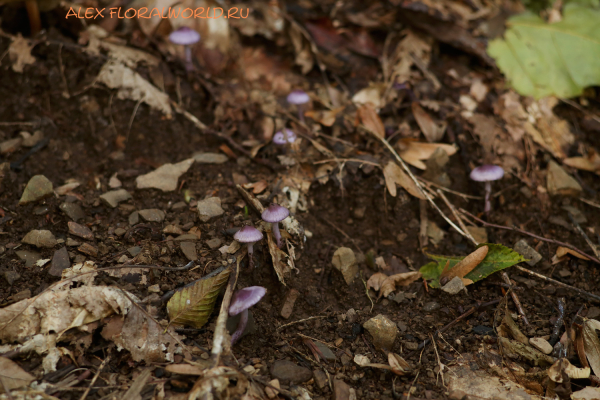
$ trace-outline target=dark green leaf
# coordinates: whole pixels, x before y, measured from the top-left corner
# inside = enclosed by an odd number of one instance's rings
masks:
[[[475,282],[480,281],[495,272],[502,270],[525,260],[525,258],[511,249],[501,245],[495,244],[486,244],[489,248],[487,255],[481,263],[464,277]],[[437,288],[440,287],[439,278],[447,262],[449,261],[449,271],[465,257],[426,254],[435,261],[433,261],[423,266],[420,271],[426,280],[431,280],[430,286]]]
[[[177,291],[169,301],[167,305],[167,311],[170,319],[170,323],[174,325],[184,325],[196,328],[200,328],[207,322],[209,317],[212,312],[220,290],[227,282],[230,272],[229,268],[215,275],[200,279],[190,286]]]

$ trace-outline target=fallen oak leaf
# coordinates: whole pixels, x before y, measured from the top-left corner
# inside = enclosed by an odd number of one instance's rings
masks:
[[[397,144],[398,152],[399,156],[407,163],[419,169],[426,170],[426,166],[423,160],[428,160],[431,156],[438,148],[442,148],[450,156],[456,153],[457,149],[455,146],[442,143],[429,143],[419,142],[409,138],[400,139]]]

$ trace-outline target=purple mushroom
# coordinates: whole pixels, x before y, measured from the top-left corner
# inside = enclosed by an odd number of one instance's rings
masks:
[[[241,243],[246,243],[248,252],[249,260],[249,267],[252,268],[253,266],[253,244],[259,241],[263,238],[263,234],[257,229],[251,226],[243,226],[239,231],[234,234],[234,239]]]
[[[169,40],[173,43],[179,45],[183,45],[185,50],[185,67],[187,72],[193,71],[194,67],[192,59],[192,54],[191,45],[197,43],[200,39],[200,34],[194,30],[188,27],[184,26],[172,32],[169,36]]]
[[[272,140],[274,144],[279,145],[284,145],[294,143],[297,138],[297,137],[296,133],[291,130],[285,128],[275,134]]]
[[[490,200],[491,192],[491,182],[497,180],[501,179],[504,175],[504,170],[500,166],[489,164],[477,167],[471,171],[470,178],[475,181],[481,182],[485,182],[485,206],[484,210],[487,215],[491,210],[491,204]]]
[[[291,104],[297,106],[298,114],[300,121],[304,122],[304,105],[308,103],[310,99],[309,95],[305,92],[301,90],[295,90],[290,92],[287,98],[287,102]]]
[[[241,337],[246,327],[248,320],[248,309],[259,302],[263,298],[266,293],[266,289],[264,287],[256,286],[251,286],[239,290],[233,295],[229,309],[229,315],[234,316],[241,313],[239,322],[236,331],[231,336],[231,345],[235,344]]]
[[[278,247],[281,247],[281,234],[278,226],[279,222],[283,220],[289,216],[289,210],[284,207],[274,203],[273,203],[262,212],[261,216],[263,220],[272,224],[272,232],[277,242]]]

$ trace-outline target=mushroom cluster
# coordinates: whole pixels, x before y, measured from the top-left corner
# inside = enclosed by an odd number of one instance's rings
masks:
[[[279,248],[282,244],[281,233],[279,229],[279,223],[289,216],[289,209],[274,203],[273,203],[263,211],[261,216],[264,221],[270,223],[273,235]],[[253,260],[253,245],[257,242],[263,239],[263,234],[253,226],[248,225],[243,227],[234,234],[234,239],[243,244],[246,244],[249,258],[249,266],[251,269],[254,265]]]

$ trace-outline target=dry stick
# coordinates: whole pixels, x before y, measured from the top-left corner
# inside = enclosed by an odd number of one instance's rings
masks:
[[[327,318],[327,316],[314,316],[307,318],[296,321],[291,322],[287,324],[279,326],[280,327],[276,328],[276,331],[279,331],[290,326],[295,324],[305,322],[314,319]]]
[[[477,200],[481,200],[484,198],[481,196],[477,196],[469,195],[456,191],[452,190],[440,185],[430,181],[426,180],[421,177],[417,177],[418,180],[422,183],[427,186],[432,186],[442,191],[450,193],[461,197],[465,199],[465,200],[472,199]]]
[[[568,243],[563,242],[553,239],[549,239],[515,227],[511,227],[500,225],[494,224],[484,221],[465,210],[461,208],[459,211],[464,214],[472,218],[483,225],[499,229],[508,230],[520,233],[524,235],[530,236],[539,240],[559,245],[570,249],[588,258],[594,262],[600,265],[600,259],[597,258],[587,253]]]
[[[419,181],[414,175],[410,169],[399,155],[395,150],[384,137],[380,137],[380,136],[363,125],[360,126],[371,134],[377,139],[382,142],[385,147],[390,151],[396,160],[410,177],[420,191],[432,205],[441,216],[459,233],[464,236],[466,235],[458,226],[447,217],[435,202],[431,196],[425,191],[423,187]]]
[[[448,200],[442,192],[438,190],[438,195],[443,199],[446,204],[450,209],[452,213],[461,227],[465,232],[468,238],[472,241],[475,246],[479,245],[479,244],[470,233],[466,226],[465,226],[462,218],[458,214],[455,208]],[[512,299],[516,306],[517,310],[522,317],[526,325],[530,325],[526,315],[519,298],[517,294],[513,290],[509,290]],[[511,285],[511,283],[507,273],[503,270],[501,274],[503,280],[509,285]]]
[[[600,208],[600,204],[594,202],[590,200],[581,197],[578,199],[584,203],[596,208]]]
[[[458,317],[442,328],[435,332],[435,334],[443,333],[455,325],[462,320],[463,320],[476,311],[481,308],[482,308],[499,303],[503,298],[499,298],[485,303],[481,303],[473,306],[467,311]],[[427,345],[431,340],[427,339],[420,343],[417,349],[408,354],[405,358],[409,358],[417,353]]]
[[[517,309],[517,310],[522,317],[524,323],[528,326],[530,325],[530,324],[526,316],[521,303],[516,293],[513,291],[509,289],[509,291]],[[505,283],[509,285],[513,285],[512,284],[508,275],[505,271],[501,271],[501,276]]]
[[[476,246],[479,244],[474,238],[464,223],[463,219],[459,215],[455,207],[447,198],[439,188],[437,191],[438,196],[443,200],[452,213],[456,219],[458,223],[465,233],[468,239]]]
[[[427,229],[428,225],[427,208],[427,202],[423,199],[419,200],[420,215],[420,219],[419,242],[421,250],[423,252],[428,243]]]
[[[577,288],[556,280],[540,274],[536,272],[529,270],[518,265],[516,265],[513,267],[530,275],[538,278],[550,283],[563,287],[567,289],[572,290],[595,301],[600,302],[600,296],[590,293],[581,289]]]
[[[108,362],[110,359],[110,355],[103,360],[96,373],[92,379],[88,387],[81,397],[80,400],[85,400],[91,389],[94,385],[102,370]]]
[[[229,278],[229,282],[221,304],[221,308],[219,314],[216,324],[213,340],[213,344],[211,354],[212,364],[212,368],[216,368],[219,364],[220,357],[223,350],[223,343],[225,339],[226,326],[226,322],[228,318],[228,312],[234,290],[238,279],[240,258],[237,258],[236,263],[232,266],[233,270]]]
[[[568,214],[571,221],[574,225],[579,233],[583,236],[586,242],[593,252],[594,252],[595,256],[600,258],[600,255],[597,248],[584,231],[580,225],[575,219],[571,213],[569,212]]]

